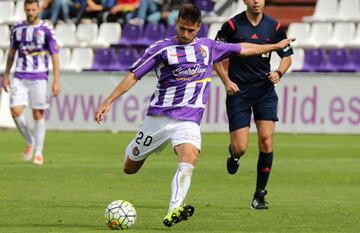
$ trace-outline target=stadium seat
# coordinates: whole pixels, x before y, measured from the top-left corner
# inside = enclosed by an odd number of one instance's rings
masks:
[[[346,49],[342,49],[334,48],[329,50],[329,60],[327,64],[326,65],[326,70],[328,70],[334,72],[351,72],[356,71],[349,66],[350,62],[350,54],[348,50]]]
[[[5,71],[7,58],[8,56],[8,49],[4,50],[0,50],[3,51],[3,57],[2,62],[0,59],[0,73]],[[15,54],[14,62],[11,68],[11,72],[14,72],[16,67],[16,63],[18,55],[18,53]]]
[[[291,57],[292,59],[292,63],[288,70],[287,69],[288,74],[289,72],[301,70],[302,66],[303,68],[304,60],[304,50],[300,48],[295,48],[293,49],[294,53]],[[270,63],[271,67],[271,71],[277,70],[280,63],[281,59],[276,53],[272,53]]]
[[[140,56],[138,57],[142,57],[146,50],[146,48],[142,48],[138,49],[137,54]]]
[[[67,23],[68,24],[57,24],[55,30],[56,35],[58,44],[61,47],[71,47],[76,46],[76,40],[75,38],[76,28],[75,24],[71,24]]]
[[[176,30],[175,26],[168,25],[166,32],[165,38],[166,36],[166,38],[171,37],[176,35]]]
[[[203,23],[202,23],[199,31],[197,36],[200,38],[203,37],[207,37],[208,35],[208,25]]]
[[[103,49],[97,49],[95,53],[95,57],[91,68],[85,70],[92,71],[104,71],[109,70],[109,69],[116,60],[116,54],[114,49],[112,48],[107,48]]]
[[[222,23],[213,23],[209,26],[208,33],[207,37],[211,39],[215,39],[218,32],[221,28],[222,27]]]
[[[61,48],[59,52],[59,64],[60,70],[65,70],[69,68],[70,67],[71,57],[71,49],[69,48]],[[51,65],[51,62],[50,63]]]
[[[322,71],[326,70],[326,68],[327,58],[325,49],[317,48],[319,49],[309,49],[305,51],[304,65],[300,71],[305,72],[311,72]]]
[[[10,24],[12,24],[26,19],[26,16],[24,10],[24,0],[17,0],[16,2],[14,14],[7,20]]]
[[[335,23],[334,30],[332,37],[327,41],[326,41],[321,45],[322,47],[333,48],[337,47],[339,48],[343,47],[354,39],[356,30],[356,27],[354,23],[348,22],[341,22],[339,23]]]
[[[212,11],[214,7],[214,3],[213,1],[205,0],[195,0],[195,5],[197,5],[202,12],[210,12]]]
[[[271,57],[270,62],[271,71],[274,71],[278,69],[281,59],[277,54],[278,53],[275,52],[271,53]]]
[[[165,32],[165,27],[162,23],[154,24],[148,23],[145,28],[144,33],[141,39],[140,38],[138,44],[142,46],[146,46],[146,47],[155,42],[164,38]]]
[[[116,61],[116,63],[113,63],[111,67],[110,66],[110,70],[117,71],[127,71],[129,67],[130,66],[138,59],[138,55],[136,49],[131,47],[121,47],[119,49]]]
[[[6,62],[6,58],[4,56],[4,52],[1,48],[0,51],[0,73],[4,72],[5,70]]]
[[[304,58],[305,54],[304,53],[304,49],[300,48],[295,48],[293,49],[294,53],[292,56],[292,64],[289,69],[288,72],[291,72],[301,70],[304,64]]]
[[[287,36],[290,37],[296,38],[296,41],[293,42],[292,45],[294,48],[297,47],[302,47],[307,40],[310,34],[311,28],[310,24],[308,23],[291,23],[289,26],[287,33]]]
[[[119,23],[103,23],[100,25],[98,37],[97,36],[96,40],[90,43],[90,47],[97,48],[106,48],[113,44],[117,43],[120,39],[121,35],[121,27]]]
[[[303,17],[303,21],[308,22],[326,22],[330,20],[333,16],[337,14],[338,6],[338,0],[318,0],[315,7],[315,11],[313,15],[311,16],[307,16]]]
[[[143,27],[138,25],[129,24],[125,24],[121,38],[119,43],[117,44],[121,46],[125,46],[138,45],[139,41],[141,38],[143,30]]]
[[[8,25],[0,25],[0,49],[2,48],[4,49],[9,47],[10,43],[10,30]]]
[[[230,15],[229,19],[230,18],[231,18],[240,13],[243,11],[245,11],[247,7],[244,3],[243,1],[239,0],[238,1],[233,3],[232,7],[230,7],[230,9],[228,10],[230,10],[229,14],[226,14],[225,15],[225,11],[224,14],[221,16],[229,17],[227,16]]]
[[[336,22],[347,21],[351,21],[356,22],[360,21],[360,0],[340,0],[338,7],[337,13],[332,17],[331,16],[330,20]]]
[[[356,32],[355,35],[351,41],[346,41],[348,42],[344,45],[347,47],[354,48],[360,48],[360,22],[357,26]]]
[[[356,72],[360,72],[360,48],[356,48],[358,49],[353,49],[351,53],[351,64],[350,62],[349,67],[353,68]]]
[[[12,23],[8,20],[14,15],[14,10],[15,6],[14,5],[14,1],[0,1],[0,7],[1,11],[0,18],[0,24],[9,24]]]
[[[326,43],[332,36],[333,31],[333,27],[331,23],[313,23],[311,29],[310,34],[307,40],[302,43],[302,47],[309,48],[316,48],[320,47]]]
[[[76,33],[77,47],[81,46],[82,47],[87,47],[97,38],[98,32],[98,26],[94,23],[90,23],[86,24],[79,24],[77,28]]]
[[[84,69],[88,69],[91,67],[93,59],[93,53],[92,49],[88,48],[74,48],[72,52],[72,54],[70,62],[63,70],[66,71],[79,72],[83,70]]]

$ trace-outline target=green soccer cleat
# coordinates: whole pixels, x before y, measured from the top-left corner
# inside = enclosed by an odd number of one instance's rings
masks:
[[[169,213],[166,215],[163,221],[164,225],[168,227],[170,227],[179,222],[184,220],[188,220],[194,213],[194,207],[190,205],[184,205],[174,209]]]

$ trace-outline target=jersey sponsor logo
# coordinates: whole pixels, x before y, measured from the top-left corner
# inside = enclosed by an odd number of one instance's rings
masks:
[[[171,56],[182,57],[186,56],[186,54],[178,53],[173,53],[169,55]]]
[[[179,77],[195,75],[206,72],[206,68],[200,68],[202,67],[198,64],[196,64],[191,67],[180,67],[176,69],[172,72],[174,76]]]

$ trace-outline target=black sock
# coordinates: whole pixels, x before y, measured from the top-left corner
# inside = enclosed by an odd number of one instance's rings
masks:
[[[267,184],[271,169],[272,165],[273,157],[273,152],[268,153],[260,152],[259,155],[257,167],[257,177],[256,190],[260,189],[264,190]]]

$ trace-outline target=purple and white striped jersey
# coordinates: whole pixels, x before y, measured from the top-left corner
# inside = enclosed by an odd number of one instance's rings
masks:
[[[140,80],[145,74],[154,69],[158,79],[157,87],[150,100],[149,108],[147,114],[154,115],[166,116],[172,119],[179,120],[193,121],[199,124],[201,120],[209,94],[213,63],[218,62],[234,54],[239,54],[241,48],[239,44],[230,44],[217,42],[207,38],[196,38],[191,44],[179,44],[176,39],[173,37],[156,42],[147,49],[142,57],[132,65],[129,69]]]
[[[49,60],[47,54],[58,54],[58,48],[54,31],[52,26],[41,20],[38,25],[29,25],[24,21],[14,25],[11,31],[11,36],[10,43],[11,48],[18,50],[18,55],[14,77],[16,78],[34,80],[43,79],[47,79],[48,71],[48,66]]]

